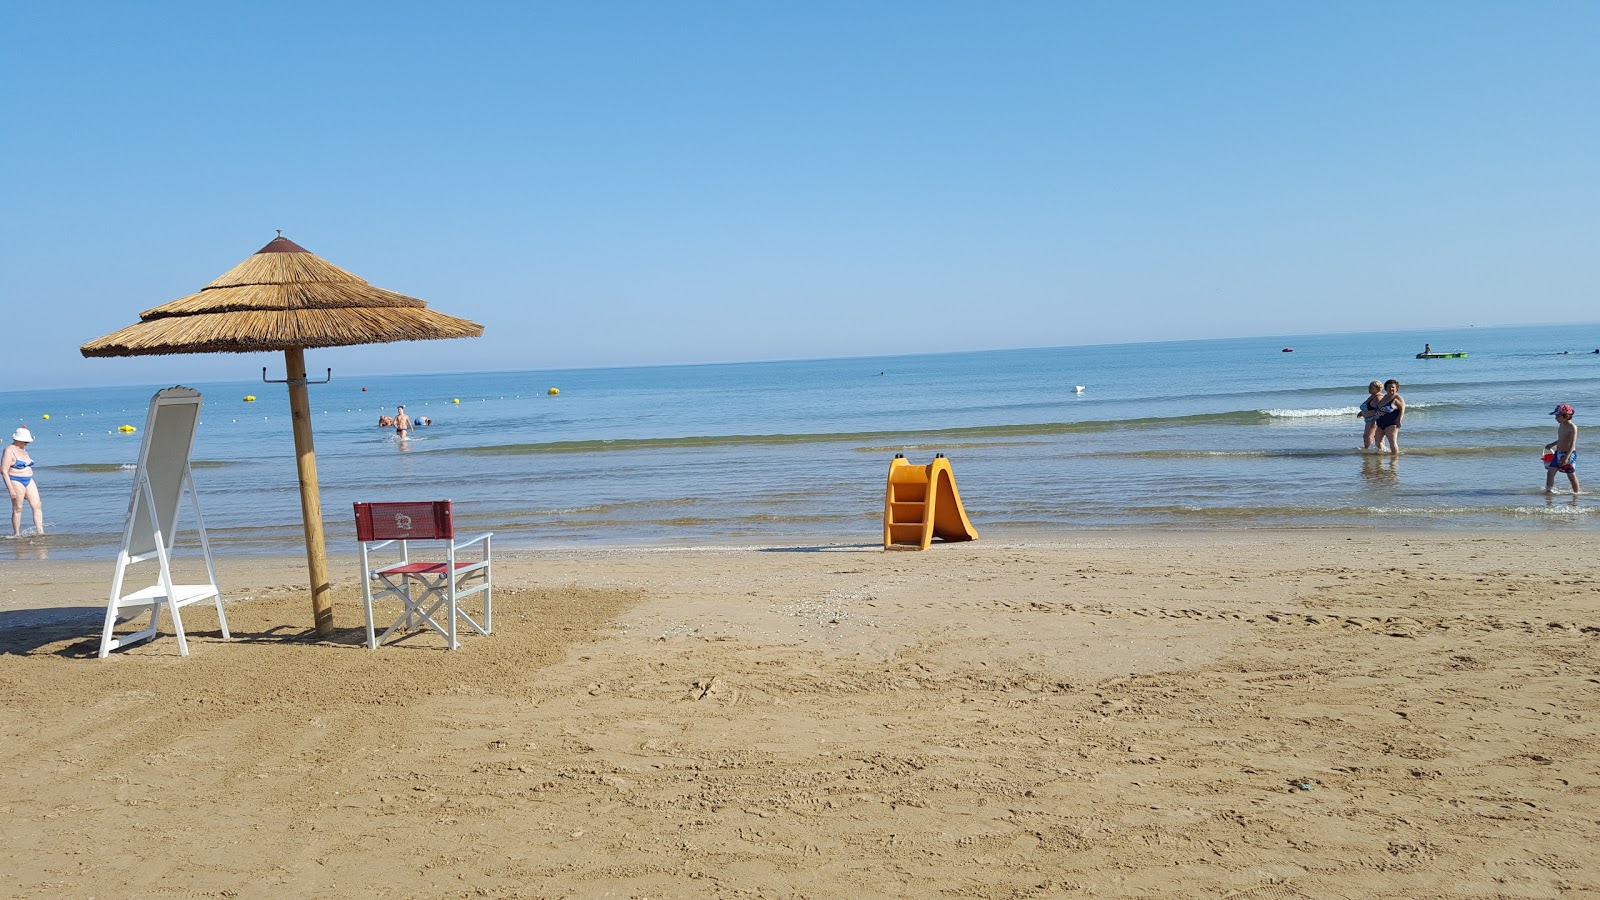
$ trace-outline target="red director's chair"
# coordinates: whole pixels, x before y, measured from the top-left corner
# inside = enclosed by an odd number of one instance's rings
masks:
[[[458,649],[457,619],[477,633],[488,635],[492,624],[491,532],[460,542],[455,540],[451,500],[418,502],[358,503],[353,505],[363,573],[363,596],[369,649],[374,649],[402,628],[406,633],[425,626],[446,638],[449,649]],[[402,603],[402,612],[381,636],[375,635],[374,602],[391,596]],[[463,599],[482,593],[481,623],[459,604]],[[412,559],[412,542],[427,542],[433,558],[426,561]],[[375,564],[372,553],[387,549],[391,559],[385,564]],[[480,544],[469,560],[458,559],[458,554]],[[436,617],[442,610],[445,614],[443,624]]]

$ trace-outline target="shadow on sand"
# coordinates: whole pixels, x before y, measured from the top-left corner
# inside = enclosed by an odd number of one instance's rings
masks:
[[[757,552],[776,553],[803,553],[826,552],[857,552],[880,551],[884,548],[879,544],[855,544],[848,545],[803,546],[791,547],[767,547],[759,548]]]
[[[66,658],[95,658],[98,654],[105,611],[103,607],[74,606],[0,611],[0,654],[33,655],[43,651]],[[279,625],[258,631],[244,631],[232,626],[230,640],[224,641],[219,627],[193,627],[185,617],[186,635],[191,641],[257,644],[319,644],[365,650],[366,634],[364,625],[337,629],[326,639],[317,638],[314,629]],[[158,635],[154,639],[133,646],[144,647],[154,643],[169,643],[172,656],[179,655],[169,617],[163,614]],[[123,625],[136,621],[142,627],[147,615],[142,612],[132,617],[118,617],[119,632],[125,632]],[[424,635],[408,634],[390,642],[403,646]]]

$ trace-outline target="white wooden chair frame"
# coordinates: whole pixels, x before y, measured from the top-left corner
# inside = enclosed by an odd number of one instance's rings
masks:
[[[105,659],[111,651],[157,637],[161,609],[170,611],[180,655],[188,656],[189,648],[179,609],[208,600],[214,601],[223,639],[231,638],[191,471],[190,460],[201,400],[199,392],[176,386],[158,392],[151,401],[123,537],[108,601],[98,656]],[[175,584],[172,577],[170,552],[176,537],[177,514],[184,492],[189,495],[209,582],[205,584]],[[122,593],[129,566],[155,558],[160,568],[155,583],[127,594]],[[146,627],[132,634],[117,635],[113,633],[121,611],[138,608],[129,618],[149,613]],[[156,466],[152,467],[152,447],[162,446]],[[182,450],[181,469],[176,462],[176,454]]]

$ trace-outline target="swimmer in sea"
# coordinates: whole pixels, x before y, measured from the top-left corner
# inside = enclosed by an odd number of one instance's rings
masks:
[[[20,536],[22,508],[25,501],[31,506],[36,534],[45,534],[41,498],[34,477],[34,464],[28,451],[28,446],[34,439],[27,427],[23,426],[16,429],[12,437],[12,442],[0,455],[0,471],[3,471],[13,508],[12,519],[14,535]]]
[[[394,419],[394,423],[395,429],[398,439],[403,441],[407,439],[412,428],[412,423],[410,417],[406,414],[404,405],[400,405],[397,409],[397,413]]]

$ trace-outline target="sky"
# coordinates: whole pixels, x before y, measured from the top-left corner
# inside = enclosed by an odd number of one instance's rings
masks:
[[[83,360],[77,346],[135,322],[139,312],[193,292],[282,234],[369,282],[486,326],[480,339],[308,351],[307,367],[351,374],[547,369],[876,355],[1222,337],[1595,320],[1600,266],[1600,4],[1591,0],[1312,2],[605,2],[61,2],[0,4],[0,298],[5,320],[1,390],[250,379],[265,365],[281,378],[281,353]]]

